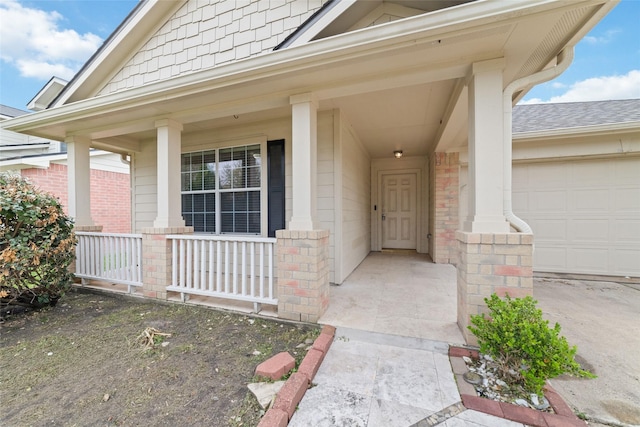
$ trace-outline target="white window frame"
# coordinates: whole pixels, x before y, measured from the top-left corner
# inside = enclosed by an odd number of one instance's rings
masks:
[[[194,234],[221,235],[258,236],[267,237],[268,231],[267,205],[268,201],[268,185],[267,181],[268,177],[267,158],[267,139],[265,135],[259,137],[246,138],[229,141],[224,141],[206,144],[200,144],[183,148],[180,155],[208,151],[216,151],[216,158],[215,190],[209,191],[215,194],[216,203],[215,218],[216,224],[216,232],[197,232]],[[219,151],[223,149],[250,146],[252,145],[260,145],[260,151],[260,233],[241,233],[221,232],[221,213],[220,194],[223,192],[236,192],[240,189],[221,189],[219,181]],[[255,191],[257,187],[253,187],[243,189],[249,191]],[[186,193],[181,189],[181,198],[180,200],[182,212],[182,195]],[[182,166],[179,173],[183,174]],[[187,194],[196,194],[189,191]],[[197,194],[203,194],[202,191]]]

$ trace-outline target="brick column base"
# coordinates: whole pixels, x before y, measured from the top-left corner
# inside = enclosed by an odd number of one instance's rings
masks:
[[[144,228],[142,231],[142,269],[143,281],[142,292],[145,297],[166,300],[167,296],[166,287],[171,284],[172,268],[172,242],[165,237],[170,234],[193,234],[193,227],[178,227],[176,228]]]
[[[502,234],[469,233],[458,231],[456,237],[458,242],[459,260],[457,267],[457,321],[467,344],[477,344],[476,338],[467,328],[470,323],[470,316],[488,312],[484,299],[494,293],[503,298],[507,294],[513,298],[518,298],[533,295],[533,277],[532,270],[533,234],[506,233]]]
[[[277,278],[278,316],[287,319],[311,322],[317,322],[327,309],[329,301],[329,230],[302,231],[284,230],[277,230],[276,234],[277,240]]]

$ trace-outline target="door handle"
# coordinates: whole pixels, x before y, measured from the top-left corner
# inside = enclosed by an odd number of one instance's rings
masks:
[[[386,215],[384,214],[382,214],[382,220],[384,221],[386,219]]]

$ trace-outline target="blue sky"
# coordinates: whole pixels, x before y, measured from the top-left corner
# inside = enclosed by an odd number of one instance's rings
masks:
[[[53,75],[69,79],[98,48],[101,44],[136,5],[137,0],[0,0],[0,104],[26,110],[26,105],[31,99]],[[576,46],[576,58],[568,70],[556,80],[539,85],[528,93],[522,102],[563,102],[631,98],[640,98],[640,0],[623,0]]]

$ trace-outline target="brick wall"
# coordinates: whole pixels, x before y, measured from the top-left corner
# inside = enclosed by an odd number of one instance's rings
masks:
[[[329,230],[300,231],[284,230],[277,230],[277,276],[278,317],[287,319],[310,322],[317,322],[329,305],[329,266],[328,262]]]
[[[475,338],[466,327],[470,324],[470,316],[480,314],[488,311],[484,299],[494,293],[503,298],[507,293],[513,298],[521,298],[533,294],[533,270],[532,266],[533,250],[533,235],[517,233],[470,233],[458,231],[456,235],[456,242],[459,247],[459,260],[457,271],[458,324],[468,344],[476,344]]]
[[[184,4],[129,61],[99,93],[107,94],[235,61],[271,51],[328,0],[259,0],[255,1],[225,0],[213,0],[209,1],[190,1]]]
[[[431,193],[433,199],[431,204],[432,210],[430,217],[431,223],[430,227],[432,236],[431,256],[435,263],[457,263],[457,243],[455,234],[459,224],[459,178],[458,153],[433,153],[431,161]]]
[[[129,175],[120,173],[91,169],[91,215],[95,224],[103,226],[102,232],[121,233],[127,233],[131,231],[131,201]],[[27,178],[39,188],[54,195],[59,199],[68,214],[68,207],[67,166],[53,163],[46,169],[34,168],[21,170],[22,177]]]

